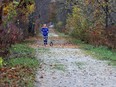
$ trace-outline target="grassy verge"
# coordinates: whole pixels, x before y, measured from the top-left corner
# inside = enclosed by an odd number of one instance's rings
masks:
[[[108,49],[108,47],[102,46],[96,47],[92,45],[88,44],[86,44],[83,42],[79,40],[73,39],[71,39],[71,42],[75,44],[79,45],[80,48],[86,50],[84,51],[88,54],[90,54],[98,59],[103,60],[107,60],[111,61],[107,64],[112,65],[116,65],[116,52],[112,50]]]
[[[35,57],[35,49],[31,48],[27,45],[30,42],[24,42],[22,43],[13,45],[10,49],[10,53],[9,57],[7,61],[4,61],[3,65],[0,69],[1,73],[0,74],[0,79],[1,77],[0,81],[1,87],[34,87],[35,73],[36,70],[39,65],[39,63],[37,59]],[[5,67],[4,65],[5,62]]]

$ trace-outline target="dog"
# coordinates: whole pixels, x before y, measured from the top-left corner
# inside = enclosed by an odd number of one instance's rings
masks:
[[[52,48],[53,45],[53,41],[50,41],[50,45]]]

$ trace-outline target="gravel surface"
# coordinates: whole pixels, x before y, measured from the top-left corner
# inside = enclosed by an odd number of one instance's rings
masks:
[[[38,55],[36,55],[39,61],[41,61],[41,64],[37,72],[37,76],[36,80],[35,87],[116,87],[116,68],[111,66],[108,66],[107,61],[103,61],[95,59],[90,56],[85,55],[81,49],[75,48],[70,48],[52,47],[42,47],[40,48],[36,48],[37,54]],[[58,37],[57,35],[53,34],[52,34],[54,38],[54,35]]]

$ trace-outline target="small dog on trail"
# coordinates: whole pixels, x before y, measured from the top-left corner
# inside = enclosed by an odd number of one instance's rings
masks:
[[[53,41],[50,41],[50,46],[53,46]]]

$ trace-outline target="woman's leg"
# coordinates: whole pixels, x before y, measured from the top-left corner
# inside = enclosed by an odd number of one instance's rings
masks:
[[[44,36],[44,45],[47,45],[48,36]]]

